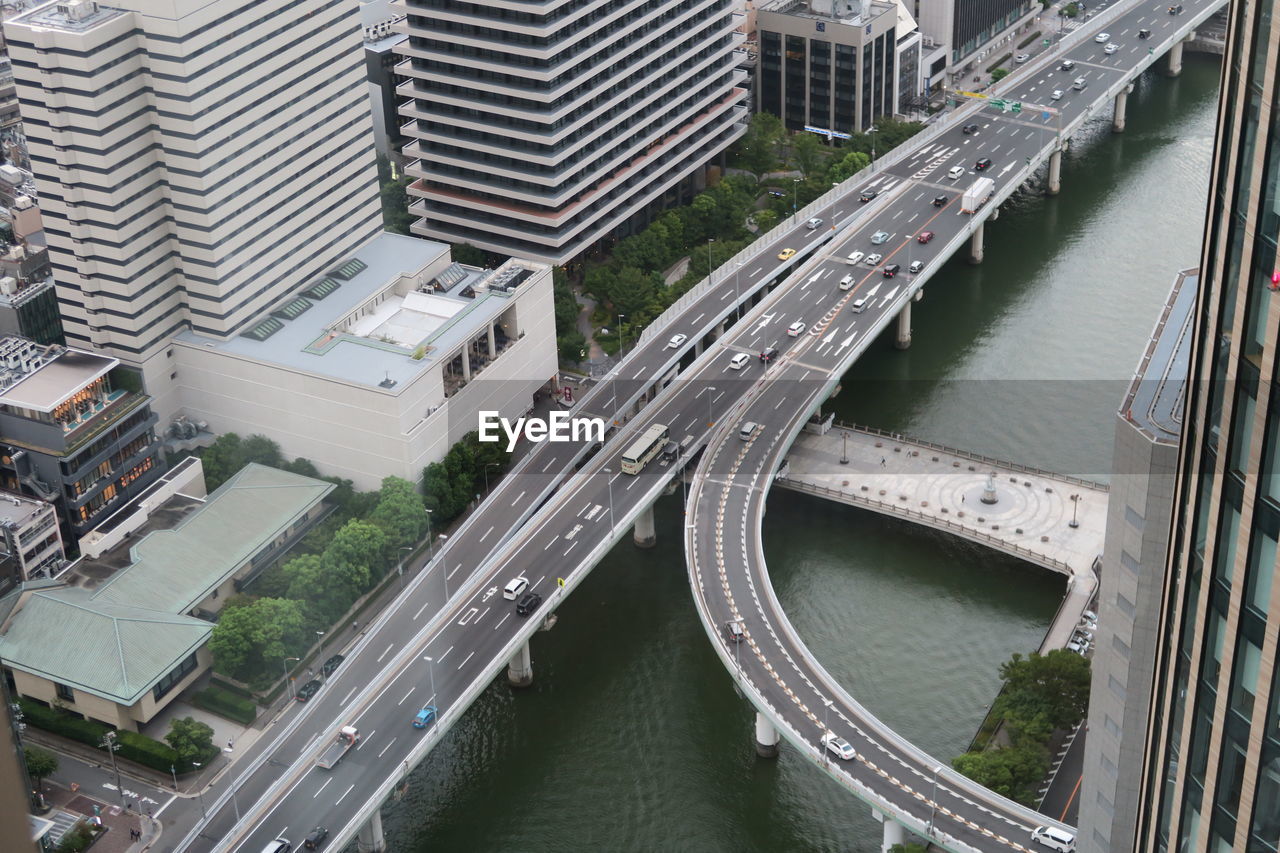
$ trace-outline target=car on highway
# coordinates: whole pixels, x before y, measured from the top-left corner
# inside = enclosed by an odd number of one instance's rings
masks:
[[[837,757],[843,760],[852,760],[856,755],[855,750],[848,741],[836,735],[831,731],[822,737],[822,742],[826,749]]]
[[[1119,50],[1119,45],[1115,43],[1108,43],[1104,49],[1104,54],[1111,55],[1115,53]]]
[[[1061,853],[1072,853],[1075,849],[1075,837],[1070,833],[1054,827],[1038,826],[1031,833],[1032,840],[1043,846]]]
[[[896,263],[885,265],[882,274],[884,278],[893,278],[900,270],[900,266]]]
[[[806,324],[802,321],[798,321],[793,323],[788,327],[787,332],[788,336],[797,337],[804,332],[806,328]]]
[[[865,296],[856,298],[851,305],[851,312],[856,314],[863,312],[869,303],[869,298]]]
[[[940,207],[945,206],[948,202],[950,198],[946,195],[939,195],[933,198],[932,205],[935,207]]]
[[[745,637],[743,627],[739,621],[734,620],[725,623],[724,628],[724,632],[727,640],[735,643],[742,642]]]
[[[750,356],[745,353],[737,353],[732,356],[729,362],[729,367],[734,370],[740,370],[748,364],[750,360]]]
[[[869,189],[862,192],[859,198],[860,203],[864,203],[872,201],[878,194],[876,190]]]
[[[321,826],[316,826],[305,838],[303,844],[304,850],[318,850],[327,838],[329,833],[325,827]]]
[[[321,668],[322,675],[327,678],[339,667],[344,660],[344,656],[340,654],[335,654],[325,661]]]
[[[264,849],[263,853],[290,853],[292,846],[291,842],[286,838],[280,837],[269,843]]]
[[[913,274],[921,272],[925,266],[925,262],[921,260],[916,260],[911,262],[908,268],[908,271]]]
[[[1110,41],[1110,34],[1103,32],[1095,36],[1094,41],[1097,43],[1102,43],[1104,44]]]
[[[1025,53],[1015,56],[1015,64],[1022,64],[1026,62],[1030,59],[1030,55]]]
[[[883,256],[877,253],[873,253],[866,256],[864,262],[867,266],[871,266],[873,267],[879,264]]]
[[[536,609],[543,599],[540,594],[536,592],[528,592],[521,598],[516,607],[516,613],[522,617],[527,617]]]
[[[797,254],[797,250],[790,248],[785,248],[780,252],[778,254],[778,259],[783,261],[788,260]]]
[[[416,714],[413,720],[412,726],[417,729],[422,729],[427,727],[436,716],[437,712],[436,706],[428,705],[420,709]]]
[[[775,346],[767,346],[760,352],[759,357],[760,361],[765,362],[766,364],[770,363],[777,358],[779,351]],[[668,445],[673,444],[673,442],[669,442]]]
[[[1063,90],[1059,89],[1054,89],[1051,95],[1051,100],[1060,100],[1064,95]]]
[[[1149,39],[1151,35],[1151,29],[1140,29],[1137,35],[1139,39]]]
[[[954,180],[964,176],[966,170],[961,166],[955,166],[948,170],[947,177],[950,179]]]
[[[509,581],[505,587],[503,593],[504,600],[516,600],[521,593],[528,587],[528,579],[523,576],[517,576]]]
[[[878,245],[886,243],[890,238],[889,233],[884,231],[877,231],[871,236],[870,240],[873,245]]]
[[[854,251],[847,256],[846,262],[850,264],[856,264],[864,258],[864,253],[860,251]]]
[[[823,224],[823,219],[816,217],[808,219],[805,226],[810,230],[815,230]]]
[[[921,232],[917,237],[917,241],[922,244],[928,244],[935,236],[933,231],[926,230]]]
[[[975,123],[969,123],[962,126],[962,133],[965,135],[970,135],[976,133],[979,129],[979,125]]]
[[[1074,69],[1075,65],[1074,61],[1069,59],[1064,59],[1060,64],[1059,68],[1063,71],[1070,71]]]
[[[759,429],[760,425],[752,421],[746,421],[741,426],[739,432],[739,438],[744,441],[749,441]]]
[[[853,274],[847,274],[839,281],[838,288],[843,291],[851,290],[855,282]]]
[[[975,171],[982,171],[989,168],[992,164],[992,159],[983,157],[977,160],[975,164]]]
[[[316,679],[312,679],[301,686],[295,695],[295,699],[300,702],[306,702],[318,692],[321,686],[321,682]]]
[[[676,348],[683,344],[687,339],[687,335],[683,334],[676,334],[667,343],[666,348]]]

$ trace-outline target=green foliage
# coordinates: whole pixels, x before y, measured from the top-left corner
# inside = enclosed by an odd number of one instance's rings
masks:
[[[1005,68],[994,68],[991,73],[991,78],[992,82],[997,82],[1007,76],[1011,72]]]
[[[1048,754],[1044,747],[1034,744],[1023,744],[981,752],[970,752],[953,759],[952,764],[958,772],[1002,795],[1026,805],[1033,805],[1040,785],[1048,768]]]
[[[394,233],[408,235],[413,218],[408,209],[409,201],[406,187],[414,180],[404,173],[397,177],[380,181],[380,197],[384,226],[386,230]]]
[[[257,705],[252,700],[236,695],[221,687],[211,686],[194,694],[191,699],[193,705],[244,725],[251,725],[257,718]]]
[[[87,849],[95,841],[95,833],[86,819],[82,819],[78,823],[64,834],[56,849],[57,853],[78,853]]]
[[[254,462],[272,467],[287,469],[278,444],[265,436],[255,435],[242,439],[237,433],[225,433],[216,439],[214,443],[200,452],[207,488],[212,492],[237,473],[247,464]],[[315,469],[307,460],[294,460],[294,465],[302,464],[304,468]]]
[[[1001,666],[1000,675],[1007,683],[996,707],[1008,718],[1028,724],[1039,720],[1053,728],[1069,728],[1083,718],[1087,712],[1090,684],[1090,663],[1082,656],[1063,649],[1056,649],[1043,656],[1033,652],[1027,659],[1015,653],[1010,660]]]
[[[824,154],[824,145],[817,135],[809,132],[799,132],[792,139],[792,155],[794,163],[803,175],[807,177],[820,172],[825,159]]]
[[[318,624],[331,624],[341,617],[370,585],[371,575],[368,566],[346,563],[334,563],[322,555],[303,555],[289,561],[284,567],[284,572],[289,581],[289,604],[306,608],[306,612]],[[288,655],[284,653],[263,655],[269,659],[279,660]],[[305,623],[301,610],[297,615],[299,623]]]
[[[124,366],[118,366],[111,370],[109,377],[110,384],[114,388],[135,393],[142,393],[143,385],[140,371]]]
[[[51,708],[21,696],[18,700],[26,723],[100,750],[104,735],[113,729],[104,724]],[[170,767],[178,762],[178,755],[167,745],[133,732],[119,731],[117,735],[117,755],[121,757],[167,773]]]
[[[586,336],[575,330],[562,335],[557,338],[557,348],[559,357],[562,362],[577,363],[587,359],[587,341]]]
[[[391,550],[412,545],[420,540],[425,532],[426,520],[423,501],[412,483],[399,477],[387,477],[382,482],[376,505],[369,517],[369,521],[381,528],[386,536],[386,547]]]
[[[735,144],[732,156],[734,166],[761,175],[777,168],[780,144],[785,137],[785,131],[779,118],[769,113],[757,113],[751,117],[747,133]]]
[[[171,719],[169,732],[164,736],[165,740],[176,753],[184,764],[189,765],[195,762],[201,762],[216,753],[218,749],[213,744],[213,728],[189,716],[184,718]]]
[[[29,774],[38,788],[43,779],[53,774],[58,768],[58,757],[52,752],[37,746],[23,746],[25,764]]]
[[[840,183],[867,167],[870,163],[870,154],[859,151],[849,151],[832,164],[828,171],[828,180],[833,183]]]
[[[214,657],[214,669],[239,681],[250,682],[263,673],[272,674],[282,658],[296,654],[305,647],[309,629],[306,621],[303,601],[278,598],[259,598],[252,601],[229,603],[223,610],[212,632],[209,645]],[[320,559],[313,556],[290,561],[283,569],[292,589],[295,581],[288,567],[302,559]],[[310,601],[318,592],[299,586],[297,597]]]
[[[768,209],[758,211],[754,215],[754,220],[760,234],[766,233],[775,227],[779,221],[779,216],[774,210]]]
[[[423,479],[424,505],[433,511],[432,523],[438,529],[460,514],[476,494],[483,492],[486,478],[490,484],[510,466],[511,456],[506,452],[505,435],[500,442],[480,442],[478,432],[472,431],[452,447],[442,462],[429,465],[424,469]]]
[[[451,245],[451,255],[454,261],[461,264],[478,267],[495,267],[500,265],[504,258],[466,243]]]
[[[1078,16],[1080,11],[1079,6],[1077,2],[1071,2],[1066,5],[1066,7],[1060,10],[1059,14],[1069,18],[1074,18]]]
[[[117,732],[117,756],[165,772],[171,767],[185,768],[175,750],[166,744],[135,732],[121,730]]]

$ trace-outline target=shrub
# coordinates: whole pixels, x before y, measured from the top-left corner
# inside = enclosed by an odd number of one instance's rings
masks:
[[[234,694],[213,685],[206,689],[198,692],[192,696],[192,703],[196,706],[245,725],[251,725],[257,717],[257,705],[251,700]]]
[[[166,744],[137,733],[128,731],[118,731],[117,736],[118,745],[117,755],[162,772],[168,772],[171,767],[183,767],[177,752]]]
[[[82,819],[70,830],[65,833],[57,849],[58,853],[79,853],[89,847],[95,841],[95,834],[86,821]]]
[[[105,724],[83,718],[45,706],[25,698],[19,698],[25,722],[53,733],[100,749],[104,734],[114,730]],[[117,731],[117,756],[166,773],[179,762],[177,753],[163,743],[134,732]]]

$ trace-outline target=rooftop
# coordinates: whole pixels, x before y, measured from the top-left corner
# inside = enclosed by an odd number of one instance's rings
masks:
[[[35,518],[48,510],[50,506],[47,502],[9,492],[0,492],[0,526],[10,522],[18,527],[23,527]]]
[[[873,20],[884,14],[893,12],[903,4],[899,2],[884,2],[884,0],[773,0],[757,6],[758,10],[848,25],[855,25]]]
[[[1192,338],[1195,300],[1198,283],[1198,269],[1180,271],[1150,339],[1121,408],[1121,414],[1155,441],[1163,443],[1178,443],[1181,433]]]
[[[84,32],[124,13],[118,9],[104,7],[91,0],[56,0],[37,7],[29,12],[15,16],[6,22],[21,24],[35,28],[55,29],[71,32]]]
[[[448,263],[449,247],[442,243],[382,232],[317,280],[302,284],[296,292],[249,325],[248,331],[223,342],[187,331],[175,338],[182,345],[205,348],[373,388],[401,387],[458,352],[467,339],[509,307],[511,292],[494,286],[494,281],[523,279],[519,273],[530,266],[512,260],[495,272]],[[398,295],[391,287],[403,277],[414,280],[409,293]],[[419,275],[427,266],[439,272]],[[421,346],[422,358],[411,357]]]
[[[56,345],[42,345],[18,336],[0,337],[0,404],[49,413],[95,380],[105,375],[119,363],[114,359]]]
[[[27,583],[0,600],[0,623],[0,655],[9,666],[66,684],[125,705],[132,705],[143,693],[204,643],[212,629],[212,622],[185,615],[333,489],[333,484],[252,463],[203,501],[177,494],[153,512],[145,525],[101,558],[78,560],[57,583]]]

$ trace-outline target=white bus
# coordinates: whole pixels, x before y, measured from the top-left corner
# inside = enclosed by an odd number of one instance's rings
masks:
[[[668,429],[665,425],[655,424],[647,429],[643,435],[634,442],[621,458],[621,471],[626,474],[634,475],[639,473],[661,450],[669,439]]]

